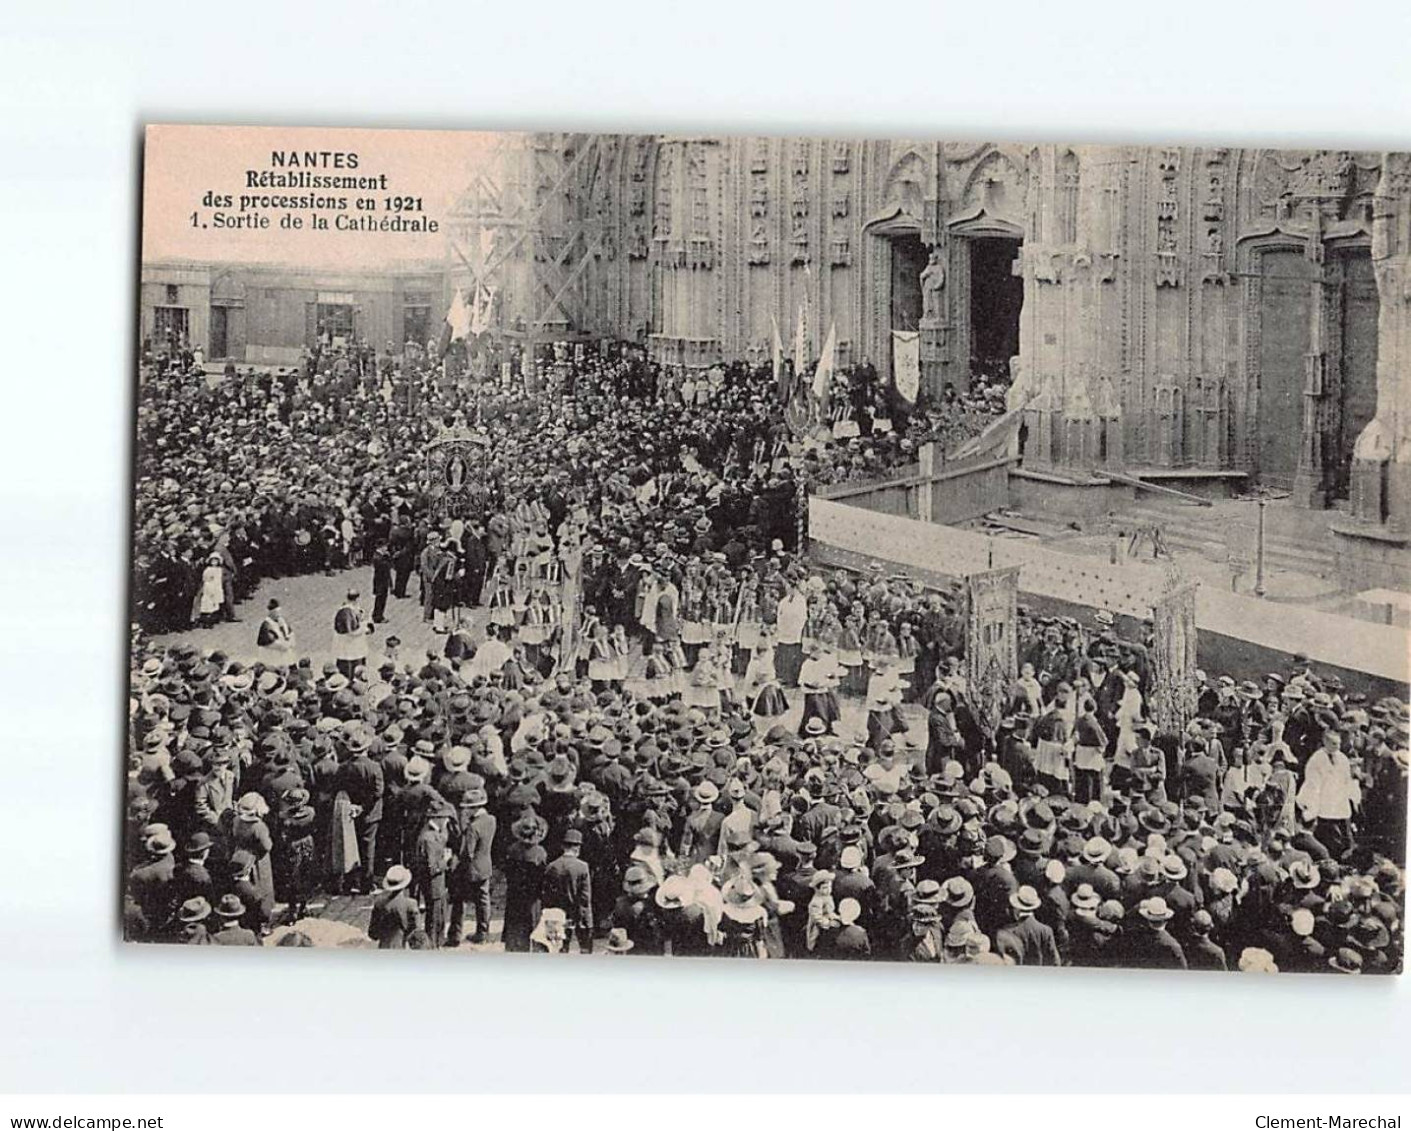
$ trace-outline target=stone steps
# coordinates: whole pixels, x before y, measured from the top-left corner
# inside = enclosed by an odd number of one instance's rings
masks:
[[[1168,542],[1198,550],[1208,556],[1223,560],[1230,546],[1226,533],[1234,520],[1229,516],[1212,515],[1209,510],[1192,506],[1189,517],[1163,509],[1138,507],[1125,511],[1123,519],[1150,522],[1160,527]],[[1273,532],[1266,527],[1265,560],[1276,567],[1331,578],[1337,574],[1337,552],[1330,535],[1315,540],[1301,539]],[[1247,541],[1252,554],[1254,543],[1252,530]]]

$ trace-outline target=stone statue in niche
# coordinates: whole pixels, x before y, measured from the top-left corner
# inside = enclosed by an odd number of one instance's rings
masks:
[[[761,221],[756,221],[752,231],[749,255],[749,263],[755,265],[768,264],[770,260],[770,250],[768,233],[765,224]]]
[[[940,321],[943,315],[942,296],[946,278],[944,259],[941,249],[935,248],[931,252],[927,266],[920,275],[923,304],[922,319]]]

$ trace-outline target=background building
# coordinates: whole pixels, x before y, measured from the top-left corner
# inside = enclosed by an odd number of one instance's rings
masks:
[[[869,360],[889,376],[893,330],[919,331],[923,392],[966,386],[975,372],[1012,369],[1026,469],[1082,485],[1101,472],[1129,473],[1204,490],[1235,484],[1287,491],[1306,507],[1340,506],[1339,537],[1358,540],[1361,559],[1402,552],[1411,515],[1411,410],[1405,410],[1411,350],[1411,156],[1395,153],[1217,148],[995,145],[981,142],[537,134],[508,153],[492,207],[467,201],[458,237],[487,254],[452,261],[501,279],[504,319],[531,332],[619,336],[638,340],[664,363],[701,367],[739,357],[768,360],[776,322],[787,348],[801,319],[810,356],[834,326],[841,364]]]
[[[347,272],[308,270],[283,265],[250,265],[161,261],[142,264],[140,296],[141,338],[159,348],[174,333],[204,350],[207,361],[233,360],[237,364],[288,365],[298,360],[304,347],[312,346],[321,326],[348,342],[355,337],[382,351],[393,342],[398,352],[408,337],[423,344],[438,336],[446,314],[445,267],[442,262],[394,264],[381,271]]]

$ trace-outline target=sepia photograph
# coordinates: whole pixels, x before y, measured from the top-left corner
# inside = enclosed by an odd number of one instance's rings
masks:
[[[145,128],[134,346],[127,720],[121,781],[121,936],[129,943],[510,953],[1375,976],[1403,971],[1411,554],[1411,155],[1395,151],[680,133],[494,132],[171,124]]]

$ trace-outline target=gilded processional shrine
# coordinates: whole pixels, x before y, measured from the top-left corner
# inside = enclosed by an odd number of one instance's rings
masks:
[[[977,373],[1009,377],[1024,467],[1080,481],[1104,471],[1275,489],[1310,507],[1343,506],[1335,531],[1394,566],[1403,561],[1411,520],[1411,413],[1405,413],[1411,364],[1411,157],[1402,153],[1178,147],[1059,146],[894,140],[540,134],[525,146],[518,175],[548,210],[579,225],[583,247],[506,248],[508,310],[533,286],[525,257],[576,264],[562,294],[568,330],[636,340],[662,364],[698,368],[742,358],[767,363],[776,324],[788,343],[800,332],[812,356],[832,329],[840,366],[868,361],[890,379],[894,335],[919,336],[921,396],[968,386]]]

